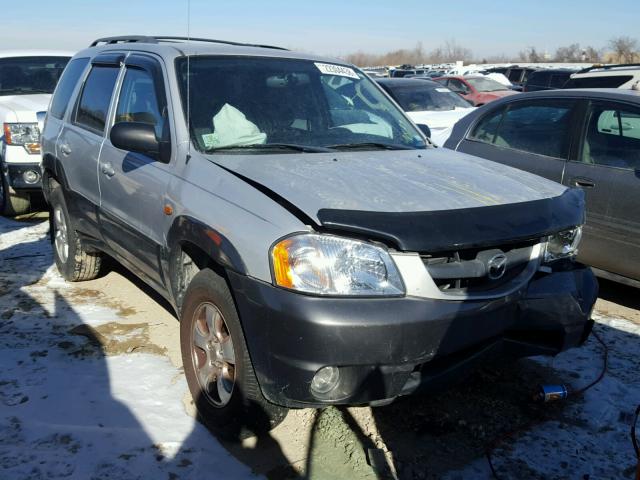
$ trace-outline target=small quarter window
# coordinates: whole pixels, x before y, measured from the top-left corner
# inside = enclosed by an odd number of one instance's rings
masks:
[[[497,135],[498,128],[504,112],[504,108],[499,110],[488,115],[481,120],[472,133],[471,139],[487,143],[494,143]]]
[[[115,84],[119,71],[118,67],[108,67],[96,65],[92,69],[85,82],[76,114],[76,123],[89,129],[102,133],[104,129],[109,107]]]
[[[126,122],[138,122],[153,125],[158,139],[162,138],[163,124],[164,124],[162,112],[160,105],[164,102],[160,102],[157,96],[154,81],[152,77],[147,71],[135,68],[128,68],[125,75],[122,85],[116,113],[115,123]]]

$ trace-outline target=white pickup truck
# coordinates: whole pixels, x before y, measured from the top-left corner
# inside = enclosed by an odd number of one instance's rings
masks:
[[[0,215],[12,216],[30,211],[32,195],[40,195],[41,187],[41,165],[40,133],[49,102],[58,80],[72,53],[56,51],[25,51],[0,51],[0,123],[2,127],[0,139]]]

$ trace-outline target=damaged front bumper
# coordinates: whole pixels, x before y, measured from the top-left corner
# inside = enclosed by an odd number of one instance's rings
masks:
[[[242,275],[229,273],[252,361],[264,396],[273,403],[291,407],[316,407],[331,404],[380,404],[414,392],[439,388],[454,380],[479,362],[492,355],[554,355],[566,349],[581,345],[592,329],[591,312],[597,296],[597,283],[590,269],[578,264],[572,264],[563,271],[536,274],[525,286],[500,298],[476,300],[446,300],[411,297],[397,298],[322,298],[294,293]],[[338,367],[340,374],[337,386],[325,394],[314,393],[310,386],[317,371],[326,366]]]

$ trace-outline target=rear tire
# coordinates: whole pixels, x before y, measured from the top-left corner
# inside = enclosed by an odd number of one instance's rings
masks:
[[[0,174],[1,177],[0,182],[0,214],[4,216],[11,217],[22,214],[29,213],[31,206],[30,195],[27,193],[20,194],[16,193],[10,193],[8,183],[4,174]]]
[[[98,252],[88,252],[82,242],[74,227],[74,223],[70,218],[62,190],[59,185],[55,185],[50,194],[50,230],[55,262],[58,270],[65,279],[72,282],[91,280],[98,276],[102,260],[102,254]]]
[[[186,291],[181,312],[180,337],[183,365],[188,385],[198,411],[199,419],[214,433],[228,440],[238,441],[254,435],[261,436],[279,424],[286,417],[288,409],[268,403],[261,393],[245,341],[243,331],[231,293],[224,278],[209,269],[204,269],[195,275]]]

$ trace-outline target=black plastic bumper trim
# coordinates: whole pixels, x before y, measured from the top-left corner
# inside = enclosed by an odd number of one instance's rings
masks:
[[[597,283],[591,269],[576,265],[567,271],[538,275],[523,290],[499,299],[468,301],[446,301],[412,297],[371,299],[323,298],[297,294],[233,272],[228,273],[250,353],[262,392],[270,402],[291,407],[320,406],[330,404],[364,404],[388,400],[412,392],[407,383],[422,371],[415,389],[454,379],[459,372],[483,356],[483,345],[491,345],[487,352],[523,356],[555,353],[580,345],[587,337],[591,327],[589,316],[597,296]],[[313,397],[309,386],[315,372],[323,366],[340,366],[341,380],[337,388],[324,398]]]

